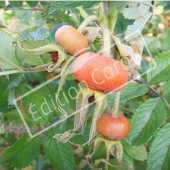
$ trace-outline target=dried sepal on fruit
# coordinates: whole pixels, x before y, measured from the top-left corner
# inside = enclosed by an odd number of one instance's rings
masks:
[[[96,105],[94,113],[89,136],[89,140],[84,145],[88,143],[89,144],[94,137],[96,132],[96,123],[98,119],[101,115],[105,109],[107,105],[107,101],[106,94],[103,92],[92,89],[91,88],[83,87],[82,90],[80,90],[77,97],[76,106],[76,111],[74,123],[74,129],[68,131],[63,134],[57,134],[53,137],[55,138],[59,139],[57,140],[64,143],[68,141],[73,137],[77,135],[79,135],[83,133],[86,126],[87,120],[88,118],[90,105],[93,103],[97,104]],[[76,133],[77,130],[80,129],[81,127],[81,131],[80,133]],[[89,104],[89,100],[93,101]]]
[[[90,45],[98,36],[98,38],[102,38],[102,28],[98,27],[86,27],[86,28],[83,34],[84,34]]]
[[[103,136],[99,136],[94,140],[94,144],[92,153],[86,157],[88,159],[86,160],[92,159],[93,155],[97,152],[102,142],[103,144],[104,142],[106,149],[106,159],[101,159],[101,162],[105,163],[105,169],[108,170],[108,165],[114,167],[119,167],[125,165],[125,163],[123,163],[123,148],[121,142],[118,140],[112,140],[107,138]],[[122,165],[118,166],[115,166],[109,163],[110,157],[113,156],[118,160],[118,162]],[[93,165],[90,166],[93,167]]]

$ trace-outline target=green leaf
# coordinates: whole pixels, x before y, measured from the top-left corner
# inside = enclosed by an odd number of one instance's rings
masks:
[[[50,117],[54,111],[50,106],[51,106],[51,101],[50,101],[44,96],[37,93],[37,91],[36,91],[29,93],[31,88],[30,90],[28,87],[20,86],[16,88],[16,94],[17,96],[21,96],[27,93],[28,93],[28,94],[19,101],[20,103],[20,107],[22,107],[22,112],[24,112],[26,122],[30,121],[36,124],[46,124],[50,123]]]
[[[6,76],[0,76],[0,112],[2,112],[7,109],[8,101],[7,103],[8,97],[8,93],[6,92],[8,84],[9,84],[8,80]]]
[[[126,139],[122,140],[121,142],[123,146],[124,151],[125,150],[128,155],[134,159],[141,161],[143,161],[147,159],[147,151],[144,145],[143,145],[136,147],[131,145],[130,141],[129,141]]]
[[[133,33],[138,30],[141,31],[142,31],[152,15],[152,13],[148,12],[146,14],[136,19],[135,20],[133,24],[134,25],[129,25],[127,28],[127,30],[125,36],[126,41],[128,41],[139,36],[139,33],[138,33],[131,35]]]
[[[110,13],[108,17],[109,19],[109,27],[111,32],[113,32],[115,27],[118,15],[119,11],[119,9],[117,8],[115,9]]]
[[[19,169],[24,168],[31,164],[37,156],[39,154],[40,150],[40,140],[39,136],[30,140],[31,139],[27,136],[29,135],[24,134],[14,145],[10,147],[6,150],[3,152],[1,161],[3,166],[6,164],[8,164],[12,166],[12,167],[19,168]]]
[[[134,83],[129,82],[126,86],[121,92],[120,101],[123,102],[121,101],[126,101],[132,98],[134,98],[142,95],[148,92],[148,90],[149,90],[147,86],[142,84]]]
[[[0,89],[0,93],[1,93],[7,90],[7,87],[9,83],[7,77],[5,76],[0,76],[0,84],[1,88]]]
[[[170,51],[164,51],[164,52],[159,54],[155,57],[154,58],[149,64],[149,69],[152,69],[151,71],[147,73],[147,79],[149,83],[155,83],[162,82],[166,81],[170,79]],[[154,69],[153,68],[155,67],[155,62],[156,64],[156,69]]]
[[[166,110],[163,101],[159,98],[151,98],[140,105],[132,119],[131,124],[130,138],[133,145],[138,146],[143,144],[152,138],[157,131],[160,126],[162,125],[165,120],[166,116]]]
[[[97,15],[99,19],[98,18],[98,23],[102,23],[104,20],[104,15],[102,9],[102,7],[100,5],[97,12]]]
[[[170,98],[170,79],[165,85],[164,87],[163,94],[165,97]]]
[[[34,7],[38,4],[38,1],[26,1],[26,2],[29,6]]]
[[[0,30],[0,36],[3,41],[0,41],[0,67],[3,69],[17,69],[19,68],[19,64],[15,56],[15,49],[16,48],[12,47],[12,44],[13,40],[11,36],[2,30]]]
[[[0,93],[0,112],[2,112],[6,110],[8,105],[8,93],[7,92],[4,92]]]
[[[148,87],[142,84],[129,82],[126,86],[121,92],[120,98],[120,102],[126,101],[132,98],[134,98],[142,95],[148,92],[149,88],[148,90]],[[111,93],[108,97],[109,103],[111,106],[115,104],[114,103],[115,93]]]
[[[148,164],[147,169],[150,170],[169,170],[170,164],[170,130],[170,123],[166,123],[157,133],[151,145],[149,153]]]
[[[8,105],[14,105],[14,102],[13,102],[16,98],[15,93],[15,89],[11,90],[8,94]]]
[[[23,75],[21,75],[17,77],[10,82],[7,88],[7,90],[9,90],[13,88],[18,86],[20,83],[22,79]]]
[[[150,7],[149,5],[143,4],[139,2],[141,1],[136,2],[132,2],[116,1],[109,1],[108,4],[109,8],[109,12],[110,12],[114,9],[118,7],[119,7],[119,10],[122,14],[123,12],[124,17],[128,19],[135,19],[144,15],[149,11]],[[151,3],[150,1],[147,3]]]
[[[32,54],[28,52],[21,50],[23,49],[17,48],[16,49],[16,54],[17,58],[21,65],[28,66],[26,65],[33,66],[42,65],[50,62],[51,60],[50,54],[46,54],[40,55]],[[48,39],[39,40],[39,42],[37,39],[37,41],[29,39],[27,39],[22,41],[23,47],[26,48],[32,49],[40,47],[51,43],[50,42]]]
[[[51,128],[47,133],[45,137],[44,144],[44,150],[46,155],[50,161],[53,166],[58,170],[73,170],[74,168],[74,164],[75,164],[74,160],[73,151],[72,147],[70,143],[57,143],[57,140],[52,137],[56,134],[62,133],[56,128],[56,127],[55,128]]]
[[[50,6],[49,10],[49,14],[50,14],[60,9],[73,9],[77,7],[81,6],[85,9],[87,8],[91,8],[96,5],[100,3],[100,1],[95,1],[90,0],[86,1],[54,1],[52,5]]]
[[[115,30],[117,33],[121,33],[121,34],[125,32],[127,28],[128,25],[132,25],[134,22],[134,20],[130,20],[125,18],[124,17],[122,13],[119,13],[118,16],[115,28]]]
[[[48,29],[43,27],[41,27],[36,30],[38,31],[30,32],[22,32],[22,39],[21,40],[31,39],[34,40],[42,40],[48,38],[50,34]]]

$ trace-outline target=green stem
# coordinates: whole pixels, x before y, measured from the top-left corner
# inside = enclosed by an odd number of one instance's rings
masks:
[[[108,17],[109,13],[107,1],[103,1],[103,6],[104,20],[104,26],[105,28],[109,28],[109,18]]]
[[[115,93],[115,99],[114,106],[112,114],[113,117],[116,117],[118,112],[119,106],[120,96],[120,92],[121,91]]]
[[[84,20],[80,26],[79,25],[78,31],[82,33],[89,23],[93,21],[97,21],[98,19],[99,18],[95,15],[92,15],[90,16]]]
[[[110,48],[111,50],[110,45],[111,40],[110,35],[110,30],[107,28],[106,27],[103,31],[103,55],[108,56],[106,57],[110,57],[110,50],[111,52]]]

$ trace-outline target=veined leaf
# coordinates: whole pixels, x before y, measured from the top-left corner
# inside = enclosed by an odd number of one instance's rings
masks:
[[[16,48],[12,47],[12,42],[14,41],[12,37],[8,34],[2,30],[0,30],[0,36],[3,41],[0,41],[0,67],[4,69],[20,69],[20,65],[17,60],[15,56],[15,49]]]
[[[148,88],[146,85],[135,83],[131,83],[131,82],[127,84],[125,88],[121,91],[120,101],[122,102],[123,101],[129,100],[129,99],[137,97],[142,95],[148,92],[149,89]]]
[[[86,1],[54,1],[52,5],[50,6],[49,10],[49,14],[53,13],[55,11],[61,9],[73,9],[79,6],[82,6],[84,9],[93,7],[94,6],[100,3],[100,1],[95,1],[90,0]]]
[[[32,163],[32,161],[36,158],[40,151],[40,140],[39,136],[30,140],[28,136],[29,135],[24,134],[14,145],[10,147],[6,150],[3,152],[1,161],[3,166],[6,164],[8,164],[12,166],[12,167],[19,168],[19,169],[27,167],[28,165]]]
[[[46,155],[50,161],[53,166],[58,170],[73,170],[74,168],[74,164],[75,164],[74,160],[73,151],[72,147],[70,143],[57,143],[57,140],[52,137],[56,134],[62,133],[56,128],[51,128],[47,133],[45,138],[44,145],[44,150]]]
[[[153,137],[153,136],[161,125],[162,125],[165,120],[166,116],[166,110],[163,101],[159,98],[152,98],[148,100],[141,105],[140,105],[132,119],[131,124],[130,138],[132,142],[133,145],[138,146],[143,144]]]
[[[126,86],[121,92],[120,98],[120,102],[126,101],[132,98],[134,98],[142,95],[148,92],[149,88],[148,90],[148,87],[142,84],[129,82]],[[115,93],[111,93],[108,97],[108,100],[110,105],[114,105],[114,99]]]
[[[168,123],[162,127],[157,133],[152,143],[151,144],[149,155],[148,161],[148,165],[147,169],[150,170],[169,170],[170,164],[170,123]]]
[[[154,58],[149,65],[149,69],[151,69],[155,67],[155,62],[156,64],[156,69],[154,69],[147,73],[147,78],[148,82],[152,83],[156,83],[166,81],[170,79],[170,51],[165,51],[159,54],[155,57]]]

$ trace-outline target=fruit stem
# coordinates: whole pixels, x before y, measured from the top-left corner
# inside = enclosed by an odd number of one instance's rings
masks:
[[[110,45],[111,40],[110,35],[110,30],[107,28],[106,27],[103,31],[103,55],[108,56],[106,57],[110,57],[110,48],[111,50]]]
[[[90,16],[84,20],[77,30],[82,33],[90,22],[94,21],[98,21],[98,17],[96,15],[92,15]]]
[[[121,91],[115,93],[115,99],[114,106],[112,114],[113,117],[116,117],[117,115],[117,114],[119,107],[120,96],[120,92]]]

